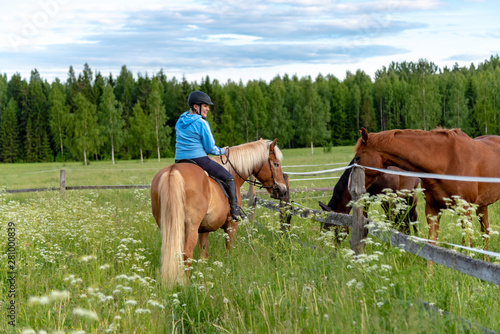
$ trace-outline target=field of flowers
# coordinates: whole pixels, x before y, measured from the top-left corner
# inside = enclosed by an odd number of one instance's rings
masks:
[[[159,258],[160,242],[159,230],[151,215],[149,194],[147,190],[119,190],[48,192],[16,195],[0,192],[0,232],[2,256],[0,303],[2,316],[0,326],[0,333],[300,333],[364,333],[368,332],[443,333],[480,333],[485,328],[499,332],[500,288],[440,266],[428,270],[426,261],[372,238],[367,239],[367,254],[353,257],[347,239],[337,248],[330,233],[322,233],[318,223],[308,219],[293,218],[289,233],[281,233],[278,214],[257,206],[254,222],[244,221],[240,224],[234,249],[229,252],[225,251],[223,230],[210,234],[208,260],[193,262],[188,285],[170,290],[161,282]],[[445,214],[440,236],[449,242],[460,243],[463,229],[456,224],[463,215],[459,201]],[[330,193],[294,193],[293,199],[305,206],[317,209],[317,200],[327,201]],[[500,252],[498,207],[494,206],[490,216],[492,227],[490,250]],[[466,232],[480,248],[482,243],[476,222]],[[9,232],[15,240],[15,264],[9,256]],[[375,204],[370,215],[374,220],[387,223]],[[417,223],[421,236],[426,237],[426,223]],[[419,208],[420,217],[424,217],[423,208]]]

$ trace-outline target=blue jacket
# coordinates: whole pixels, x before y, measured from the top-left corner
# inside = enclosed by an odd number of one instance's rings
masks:
[[[180,117],[175,126],[176,134],[176,145],[175,160],[199,158],[200,157],[207,156],[207,154],[220,155],[224,154],[225,150],[216,146],[210,127],[208,122],[202,118],[200,114],[190,114],[186,110]]]

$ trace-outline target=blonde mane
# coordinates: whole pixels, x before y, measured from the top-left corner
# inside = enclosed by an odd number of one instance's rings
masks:
[[[422,136],[436,135],[439,136],[445,136],[445,138],[453,138],[457,136],[469,136],[460,130],[462,129],[455,128],[453,129],[446,129],[439,127],[438,128],[428,131],[417,129],[405,129],[403,130],[399,129],[389,130],[377,133],[369,133],[369,145],[375,145],[373,146],[383,145],[387,145],[391,143],[395,136],[401,135]],[[360,146],[364,141],[360,138],[357,143],[355,147],[356,152]]]
[[[232,166],[228,163],[223,165],[231,174],[235,175],[236,171],[241,174],[250,175],[254,169],[267,161],[269,157],[269,149],[272,141],[262,139],[257,141],[243,144],[229,148],[229,159],[231,162]],[[276,145],[274,148],[274,152],[278,160],[282,161],[283,157],[282,153]],[[222,156],[224,162],[226,157]],[[234,169],[231,167],[234,166]]]

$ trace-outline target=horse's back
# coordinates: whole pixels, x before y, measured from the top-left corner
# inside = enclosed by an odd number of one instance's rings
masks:
[[[494,135],[485,135],[474,138],[474,141],[478,143],[487,147],[496,153],[500,153],[500,136]]]

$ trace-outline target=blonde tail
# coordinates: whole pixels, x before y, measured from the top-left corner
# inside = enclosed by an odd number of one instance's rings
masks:
[[[161,249],[162,277],[170,287],[177,283],[184,284],[187,278],[184,273],[183,256],[185,237],[185,193],[184,180],[178,171],[172,171],[169,173],[164,173],[159,182],[159,193],[161,205],[161,230],[162,244]]]

